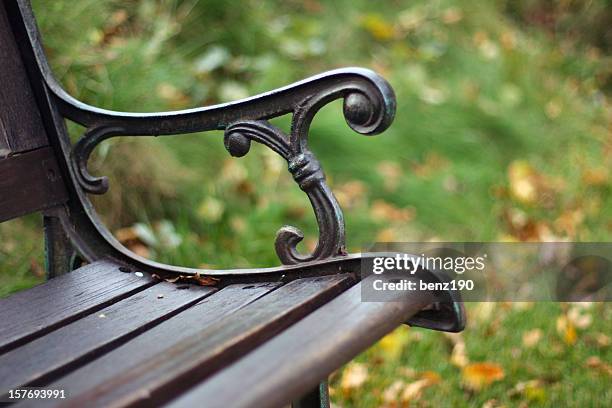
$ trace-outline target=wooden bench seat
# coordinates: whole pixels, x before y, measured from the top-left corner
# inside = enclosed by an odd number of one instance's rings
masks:
[[[269,282],[230,285],[219,290],[208,287],[164,282],[143,273],[121,271],[122,266],[100,260],[27,291],[0,301],[0,327],[4,346],[0,358],[0,394],[6,395],[9,389],[33,386],[65,390],[68,398],[44,401],[44,406],[132,406],[170,402],[175,405],[192,406],[193,400],[209,401],[208,406],[275,406],[305,392],[341,364],[420,309],[431,299],[415,299],[401,303],[362,303],[354,275],[346,274],[297,279],[287,283]],[[228,405],[224,403],[238,395],[231,392],[232,384],[247,387],[250,391]],[[41,401],[24,401],[17,406],[37,406]],[[371,314],[386,314],[383,326]],[[20,325],[14,324],[14,312],[24,317]],[[173,400],[190,389],[181,399]]]

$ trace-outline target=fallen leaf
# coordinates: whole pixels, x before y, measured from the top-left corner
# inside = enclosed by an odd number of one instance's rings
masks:
[[[376,236],[376,242],[394,242],[396,239],[397,235],[395,229],[391,228],[385,228],[377,233]]]
[[[582,176],[582,180],[585,184],[593,186],[602,186],[606,185],[609,181],[609,170],[605,167],[599,167],[587,169],[583,172]]]
[[[571,238],[575,237],[579,226],[581,225],[584,219],[584,215],[583,211],[579,209],[569,210],[563,212],[554,222],[555,229],[560,233],[566,235]]]
[[[498,400],[494,399],[490,399],[486,401],[485,402],[482,406],[482,408],[496,408],[501,407],[504,405],[500,405]]]
[[[410,339],[409,332],[406,327],[400,327],[385,336],[379,341],[378,345],[382,351],[385,359],[389,360],[393,360],[397,359],[405,348]]]
[[[412,170],[418,177],[427,178],[440,171],[448,167],[450,163],[447,158],[434,151],[429,151],[425,157],[424,161],[420,163],[414,163],[412,166]],[[431,89],[428,91],[431,92]]]
[[[376,39],[382,41],[387,41],[393,39],[395,36],[395,30],[393,27],[393,25],[386,21],[381,15],[377,14],[368,14],[362,18],[362,26]]]
[[[129,241],[139,239],[138,235],[135,228],[131,227],[127,227],[116,230],[114,234],[115,238],[121,243],[124,244]]]
[[[244,182],[248,177],[248,171],[244,165],[240,162],[232,158],[224,161],[221,169],[220,176],[220,180],[234,184],[238,184]]]
[[[555,236],[546,222],[532,219],[527,216],[525,212],[519,209],[513,208],[504,212],[504,217],[511,235],[511,237],[505,237],[508,242],[518,241],[535,242],[540,242],[544,241],[551,242],[558,242],[562,240]]]
[[[215,286],[220,280],[221,279],[211,277],[209,276],[202,276],[198,271],[196,274],[192,276],[192,278],[198,285],[203,286]]]
[[[440,375],[437,372],[429,370],[421,373],[421,378],[429,380],[431,385],[440,383],[442,379]]]
[[[45,276],[45,271],[43,267],[41,265],[36,259],[32,258],[31,260],[30,258],[30,270],[35,277],[41,278]]]
[[[518,383],[516,385],[509,393],[510,397],[520,395],[529,401],[542,404],[547,401],[547,396],[546,391],[544,387],[544,381],[537,379]]]
[[[126,245],[127,248],[135,254],[145,258],[149,258],[150,256],[150,252],[149,248],[142,244],[138,243],[135,243],[130,245]]]
[[[555,100],[551,100],[546,104],[545,108],[545,112],[547,116],[551,119],[556,119],[561,114],[562,110],[562,106],[560,102],[560,101]]]
[[[408,402],[419,398],[423,390],[430,385],[428,379],[421,379],[407,385],[402,392],[401,397],[401,402]]]
[[[455,345],[452,351],[450,360],[451,364],[461,368],[465,367],[469,363],[469,359],[467,355],[466,350],[465,343],[462,342]]]
[[[370,212],[371,217],[375,220],[380,221],[406,222],[414,219],[416,210],[413,208],[399,208],[382,200],[375,200],[372,205]]]
[[[597,356],[591,356],[586,360],[585,365],[589,368],[596,369],[608,375],[612,375],[612,365],[608,364],[601,360],[601,358]]]
[[[202,219],[210,223],[214,223],[220,220],[225,210],[225,206],[223,202],[213,197],[207,197],[200,205],[197,211],[197,215]]]
[[[367,188],[363,182],[354,180],[355,181],[350,181],[343,184],[334,188],[334,193],[339,203],[342,208],[353,208],[363,201]]]
[[[404,403],[414,400],[418,399],[421,395],[424,389],[440,382],[441,378],[438,374],[432,371],[427,371],[422,373],[420,379],[405,386],[402,392],[401,397],[401,401]]]
[[[508,175],[510,186],[510,191],[513,197],[518,201],[524,204],[533,204],[537,199],[537,189],[536,184],[537,174],[531,165],[527,161],[521,160],[516,160],[511,163],[508,169]]]
[[[399,185],[400,180],[403,173],[401,166],[398,163],[390,161],[382,161],[377,165],[376,170],[383,180],[384,188],[388,191],[395,191]]]
[[[356,388],[361,387],[366,381],[368,377],[368,371],[367,367],[363,364],[359,363],[350,363],[343,372],[340,384],[340,386],[344,393],[348,395]]]
[[[186,105],[190,100],[188,96],[173,85],[168,83],[160,83],[157,87],[157,95],[172,107],[181,107]]]
[[[195,283],[201,286],[216,286],[220,281],[220,279],[209,276],[204,276],[198,272],[194,275],[180,275],[163,279],[167,282],[174,283]]]
[[[611,342],[610,337],[606,335],[603,333],[596,333],[595,336],[595,340],[598,346],[604,348],[609,346]]]
[[[450,359],[450,363],[460,368],[463,368],[467,366],[469,362],[469,359],[466,352],[466,347],[465,342],[461,333],[444,333],[445,337],[451,342],[453,346]]]
[[[500,42],[503,48],[507,50],[511,50],[515,48],[517,43],[516,36],[513,31],[506,31],[504,32],[503,32],[500,38]]]
[[[524,333],[522,338],[523,344],[525,347],[530,348],[534,347],[541,339],[543,334],[541,329],[534,329],[528,331]]]
[[[385,403],[390,404],[394,403],[398,400],[399,394],[405,384],[402,380],[395,380],[392,384],[383,391],[382,395],[382,399]]]
[[[462,369],[462,378],[464,386],[471,391],[479,391],[492,383],[503,379],[505,375],[504,371],[501,366],[495,363],[487,362],[481,362],[479,363],[475,363],[469,364]]]
[[[417,376],[417,372],[414,368],[410,367],[400,367],[398,371],[401,375],[405,377],[410,379],[418,377]]]
[[[455,7],[451,7],[447,9],[442,13],[442,21],[446,24],[454,24],[458,22],[463,18],[463,14],[461,10]]]
[[[578,306],[573,306],[568,310],[567,315],[568,320],[570,320],[576,328],[580,329],[584,329],[588,327],[592,324],[592,315],[588,312],[587,312],[585,308]]]
[[[577,334],[576,329],[572,321],[570,321],[566,315],[562,315],[557,318],[556,325],[557,331],[562,337],[564,341],[567,345],[572,345],[576,343],[577,339]]]

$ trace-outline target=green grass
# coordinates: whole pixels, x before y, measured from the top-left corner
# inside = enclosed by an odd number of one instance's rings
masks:
[[[610,104],[609,44],[605,43],[605,1],[569,6],[564,3],[447,1],[393,1],[384,6],[360,0],[289,2],[161,1],[33,1],[53,71],[71,94],[89,103],[111,109],[135,111],[174,109],[217,103],[272,89],[321,71],[343,66],[366,66],[381,72],[395,88],[398,101],[397,117],[391,129],[372,139],[355,134],[344,124],[339,101],[324,108],[313,121],[310,142],[345,210],[349,249],[355,252],[379,240],[406,241],[551,240],[610,241],[612,230]],[[112,231],[139,223],[157,238],[145,248],[156,260],[190,266],[233,267],[277,265],[272,245],[277,228],[285,224],[296,225],[306,232],[305,248],[316,243],[316,224],[307,200],[286,172],[286,165],[266,149],[255,145],[247,157],[232,160],[224,149],[220,132],[173,137],[112,139],[99,148],[91,165],[97,173],[111,175],[111,191],[94,202]],[[469,360],[498,362],[506,377],[479,392],[467,392],[461,385],[461,371],[449,362],[449,342],[440,334],[414,329],[394,336],[407,343],[389,359],[379,344],[356,359],[368,366],[370,374],[362,390],[341,390],[341,372],[334,377],[334,401],[341,406],[381,406],[383,390],[395,380],[414,381],[402,368],[438,372],[443,380],[425,390],[417,405],[480,405],[493,398],[506,405],[581,406],[610,405],[606,370],[585,367],[586,358],[595,354],[610,365],[610,347],[594,345],[593,337],[612,330],[608,304],[592,308],[593,324],[580,330],[575,345],[566,344],[554,326],[563,309],[558,304],[537,304],[523,311],[500,303],[494,315],[479,320],[479,305],[469,307],[470,326],[464,334]],[[0,224],[0,294],[5,295],[41,282],[42,248],[37,217]],[[529,172],[535,190],[534,198],[517,195],[513,168]],[[523,332],[540,327],[545,335],[536,348],[527,350],[521,344]],[[511,395],[517,382],[542,379],[545,397],[539,390]],[[533,16],[556,19],[555,31],[532,20]],[[84,129],[70,124],[71,137],[78,138]],[[287,118],[276,121],[286,129]]]

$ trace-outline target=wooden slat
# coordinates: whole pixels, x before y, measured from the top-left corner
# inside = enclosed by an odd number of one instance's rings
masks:
[[[90,407],[159,405],[221,368],[270,338],[344,290],[354,281],[347,275],[301,279],[291,282],[222,320],[204,328],[191,336],[171,346],[163,352],[132,368],[116,375],[111,379],[88,391],[70,399],[60,406]],[[242,388],[239,380],[234,386],[246,391]]]
[[[35,102],[34,95],[25,71],[14,36],[11,30],[7,16],[4,2],[0,2],[0,134],[0,157],[4,157],[10,154],[32,150],[48,144],[47,139],[39,112]]]
[[[123,372],[164,352],[171,345],[195,335],[200,331],[216,323],[280,286],[278,283],[259,283],[257,284],[237,284],[226,287],[213,295],[206,298],[195,305],[134,338],[126,343],[49,385],[53,389],[65,389],[72,395],[77,395],[110,379],[118,373]],[[51,401],[47,406],[56,405],[62,401]]]
[[[204,400],[206,408],[278,407],[298,398],[335,370],[430,303],[434,297],[423,291],[416,291],[408,296],[404,293],[397,296],[398,302],[362,302],[360,285],[356,285],[327,304],[318,309],[277,336],[169,404],[173,408],[202,406]],[[237,383],[244,392],[231,392]]]
[[[109,261],[98,261],[67,274],[53,279],[29,290],[17,293],[5,299],[0,299],[0,354],[5,352],[73,321],[87,314],[103,308],[114,302],[125,298],[156,283],[147,274],[140,278],[133,273],[124,273],[119,271],[119,266]]]
[[[55,379],[61,374],[69,371],[135,336],[162,321],[171,317],[205,297],[213,293],[215,289],[192,285],[182,286],[164,282],[147,289],[67,325],[5,354],[0,357],[0,395],[7,393],[11,389],[21,386],[41,386]]]
[[[67,201],[68,197],[52,148],[47,147],[39,149],[0,160],[0,222],[16,217],[55,206]]]

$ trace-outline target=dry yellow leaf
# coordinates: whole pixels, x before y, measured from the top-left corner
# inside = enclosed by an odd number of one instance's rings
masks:
[[[461,342],[456,344],[453,348],[450,360],[451,364],[461,368],[465,367],[469,362],[469,358],[467,357],[465,343]]]
[[[531,165],[526,160],[516,160],[511,163],[508,169],[508,175],[510,186],[510,191],[513,197],[518,201],[524,204],[533,204],[537,199],[537,191],[536,182],[537,174]]]
[[[565,315],[562,315],[557,318],[556,327],[558,332],[562,337],[564,341],[567,345],[572,345],[576,343],[577,339],[577,334],[576,329],[573,322]]]
[[[375,200],[372,205],[370,212],[371,217],[375,220],[380,221],[406,222],[412,220],[415,216],[415,208],[399,208],[393,205],[382,200]]]
[[[515,387],[510,391],[509,395],[512,396],[521,395],[529,401],[540,403],[540,404],[545,402],[547,398],[546,391],[544,388],[544,384],[542,380],[536,379],[533,380],[522,382],[517,383]]]
[[[582,179],[585,184],[593,186],[601,186],[606,185],[609,181],[609,172],[607,168],[603,167],[599,167],[597,168],[593,168],[587,169],[583,172]]]
[[[402,351],[410,340],[408,328],[404,327],[399,327],[399,328],[388,334],[381,339],[378,344],[381,349],[383,354],[385,358],[390,360],[399,358]]]
[[[392,24],[386,21],[381,15],[377,14],[369,14],[363,17],[362,22],[363,27],[376,39],[382,41],[387,41],[393,39],[395,36],[395,30]]]
[[[474,391],[478,391],[496,381],[503,379],[505,375],[504,371],[501,366],[495,363],[487,362],[483,362],[479,363],[475,363],[465,366],[462,371],[462,378],[464,386],[468,389]]]
[[[395,380],[392,384],[383,391],[382,395],[382,399],[385,403],[390,404],[395,403],[397,400],[400,392],[406,383],[400,380]]]
[[[450,363],[460,368],[464,367],[469,363],[469,359],[467,355],[466,350],[465,342],[461,333],[444,333],[446,338],[453,344],[453,347],[450,359]]]
[[[430,383],[430,385],[432,385],[440,383],[442,378],[441,377],[438,373],[434,371],[428,370],[429,371],[424,371],[421,375],[422,379],[427,379]]]
[[[421,396],[423,390],[428,387],[437,384],[441,381],[441,377],[438,373],[431,371],[425,371],[420,375],[420,379],[409,384],[403,389],[401,396],[401,401],[404,403],[417,399]]]
[[[340,386],[343,392],[348,395],[355,389],[361,387],[366,381],[368,377],[368,371],[367,367],[363,364],[359,363],[350,363],[345,369],[341,379]]]
[[[558,232],[566,235],[571,238],[575,237],[579,226],[581,225],[584,219],[584,215],[583,211],[579,209],[569,210],[565,211],[555,220],[554,224],[555,228]]]
[[[541,339],[542,337],[542,330],[540,329],[534,329],[528,331],[524,333],[522,338],[523,344],[525,347],[530,348],[534,347]]]
[[[430,385],[428,379],[421,379],[407,385],[402,392],[401,397],[401,402],[408,402],[419,398],[423,390]]]

